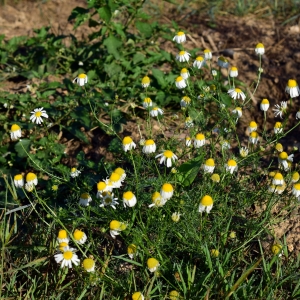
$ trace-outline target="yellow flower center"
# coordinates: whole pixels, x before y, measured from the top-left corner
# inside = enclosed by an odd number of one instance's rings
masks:
[[[151,110],[156,110],[154,111],[158,110],[158,107],[155,107]]]
[[[116,182],[120,181],[120,175],[117,173],[113,172],[110,177],[111,182]]]
[[[295,80],[291,79],[289,80],[288,81],[288,87],[291,88],[295,88],[297,86],[297,82]]]
[[[106,187],[106,183],[104,182],[98,182],[97,185],[97,190],[100,191],[104,190]]]
[[[185,33],[181,31],[176,34],[179,36],[183,36]]]
[[[186,52],[184,51],[180,51],[179,54],[181,56],[185,55]]]
[[[237,71],[238,70],[237,67],[233,67],[235,66],[231,67],[231,71]]]
[[[18,124],[13,124],[11,127],[11,131],[16,131],[20,130],[20,126],[16,125]]]
[[[282,152],[279,154],[279,158],[283,160],[286,160],[288,158],[288,154],[286,152]]]
[[[274,177],[276,173],[272,171],[269,173],[270,178],[271,177]]]
[[[123,193],[123,199],[127,200],[127,201],[131,200],[134,196],[134,194],[130,191],[126,191],[128,192]]]
[[[181,71],[181,73],[188,73],[188,70],[185,68],[184,67]]]
[[[185,96],[181,99],[184,101],[188,103],[192,102],[191,101],[191,99],[187,96]]]
[[[58,189],[58,185],[53,185],[52,188],[53,191],[57,191]]]
[[[258,127],[257,126],[257,123],[255,121],[251,121],[249,127],[254,128]]]
[[[80,195],[82,196],[79,198],[85,199],[89,199],[89,197],[90,197],[88,193],[84,193]]]
[[[142,82],[142,84],[149,84],[150,82],[150,78],[148,76],[144,76],[146,77],[143,77]]]
[[[236,107],[235,110],[240,111],[242,111],[241,107]]]
[[[264,48],[264,45],[262,43],[258,43],[256,46],[256,48]]]
[[[116,168],[114,172],[120,175],[121,177],[125,172],[125,170],[121,168]]]
[[[41,117],[42,113],[41,111],[37,111],[36,113],[35,111],[35,116],[37,117]]]
[[[205,165],[212,167],[215,166],[214,160],[211,158],[210,158],[206,160]]]
[[[214,257],[218,257],[219,255],[219,251],[217,249],[213,249],[209,252],[211,252],[211,256]]]
[[[202,52],[206,53],[210,53],[211,51],[208,49],[206,49]]]
[[[167,158],[172,158],[173,156],[173,152],[169,150],[165,150],[167,151],[164,151],[164,156]]]
[[[164,185],[163,183],[162,190],[165,192],[172,192],[173,190],[173,186],[171,184],[167,183],[166,183]]]
[[[282,127],[282,123],[280,122],[276,122],[274,128],[281,128]]]
[[[229,160],[227,164],[229,167],[235,167],[237,164],[235,160]]]
[[[221,181],[220,180],[220,176],[217,174],[213,174],[211,177],[212,181],[217,182]]]
[[[143,296],[141,292],[134,292],[136,293],[132,294],[132,300],[142,300],[143,298]]]
[[[279,180],[283,180],[283,177],[281,173],[276,173],[274,177],[274,179]]]
[[[125,223],[121,222],[120,225],[120,230],[124,230],[128,227],[127,226]]]
[[[269,103],[268,99],[263,99],[261,103],[264,104],[269,104]]]
[[[179,300],[180,298],[179,297],[179,293],[175,290],[174,290],[170,292],[169,295],[170,300]]]
[[[73,252],[69,250],[67,252],[66,250],[63,254],[64,259],[67,260],[71,260],[73,256]]]
[[[147,265],[149,269],[151,269],[157,267],[159,265],[159,261],[157,259],[153,258],[149,258],[147,261]]]
[[[217,59],[225,63],[229,62],[228,61],[224,56],[221,56]]]
[[[81,231],[76,229],[73,235],[74,239],[77,241],[81,240],[83,238],[84,234],[85,233]]]
[[[14,179],[18,181],[23,179],[23,175],[22,174],[18,174],[14,176]]]
[[[133,141],[131,137],[127,136],[128,137],[124,137],[123,140],[123,145],[127,145],[132,143]]]
[[[300,189],[300,183],[296,183],[296,185],[295,183],[293,187],[297,190],[299,191]]]
[[[200,141],[205,139],[205,138],[204,134],[200,134],[202,133],[196,135],[196,140],[200,140]]]
[[[280,152],[283,151],[283,147],[281,143],[277,143],[275,147],[276,150]]]
[[[145,98],[144,101],[146,103],[151,103],[153,101],[148,97],[149,98]]]
[[[58,238],[60,239],[64,239],[67,238],[67,234],[66,230],[61,229],[58,234]]]
[[[73,173],[77,171],[77,169],[73,167],[72,169],[71,167],[71,172]]]
[[[26,177],[26,181],[29,182],[34,180],[38,177],[33,173],[28,173]]]
[[[78,78],[83,79],[84,79],[88,76],[87,75],[82,73],[78,75]]]
[[[120,222],[116,220],[112,220],[110,223],[110,229],[112,230],[116,230],[120,229],[121,225],[121,224]]]
[[[151,139],[147,140],[146,139],[145,145],[148,146],[153,145],[156,143]]]
[[[137,252],[137,248],[136,245],[132,244],[130,244],[127,249],[127,253],[129,254],[133,254]]]
[[[235,88],[235,92],[238,93],[242,93],[242,90],[238,88]]]
[[[83,267],[85,270],[89,270],[89,269],[93,268],[93,267],[95,264],[94,260],[89,258],[87,258],[83,260]]]
[[[281,251],[282,247],[282,246],[278,244],[274,244],[271,249],[272,253],[275,255],[276,255]]]
[[[199,56],[195,59],[198,61],[203,61],[205,59],[203,57]]]
[[[161,197],[160,193],[156,191],[156,193],[155,191],[152,195],[152,202],[156,202],[154,201],[159,200],[161,199]]]
[[[176,78],[176,82],[180,82],[183,81],[183,77],[180,76]]]
[[[294,181],[298,181],[300,176],[298,172],[294,172],[292,176],[292,178]]]
[[[206,195],[201,199],[200,203],[204,206],[209,206],[213,204],[213,200],[211,196],[207,195]]]
[[[258,133],[254,131],[255,132],[251,132],[250,135],[252,138],[257,138],[258,137]]]
[[[68,246],[68,243],[67,242],[63,242],[59,244],[59,250],[62,252],[64,252],[64,248]]]

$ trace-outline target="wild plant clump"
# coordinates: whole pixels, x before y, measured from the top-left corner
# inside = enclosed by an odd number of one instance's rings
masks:
[[[101,28],[107,48],[104,67],[107,77],[97,72],[94,53],[87,56],[71,80],[46,83],[41,76],[39,84],[29,86],[23,95],[1,95],[7,110],[2,141],[10,159],[1,161],[5,167],[2,172],[5,189],[1,228],[3,298],[13,297],[49,299],[230,299],[273,299],[284,295],[295,298],[300,294],[297,275],[298,263],[295,252],[289,251],[285,236],[276,236],[275,227],[288,218],[298,205],[300,190],[298,166],[294,161],[294,153],[298,150],[283,139],[299,125],[300,112],[291,118],[300,91],[296,79],[290,79],[286,86],[287,99],[276,104],[270,114],[270,102],[267,94],[256,107],[253,102],[264,74],[262,60],[265,50],[260,42],[253,49],[253,56],[258,58],[257,79],[252,83],[240,82],[238,67],[230,65],[230,58],[215,55],[208,49],[184,49],[189,36],[182,30],[173,35],[173,29],[162,28],[166,39],[173,41],[178,53],[175,57],[157,48],[152,60],[148,59],[131,33],[132,40],[121,34],[131,27],[118,14],[110,15],[111,6],[97,8],[106,25]],[[81,151],[73,159],[65,146],[76,139],[92,148],[97,147],[88,134],[95,130],[103,136],[114,159],[96,159]],[[123,61],[121,44],[127,39],[133,46],[133,60]],[[151,36],[148,29],[139,24],[138,28],[144,35],[139,43],[148,43]],[[171,71],[152,66],[159,63],[154,57],[168,64]],[[252,118],[245,130],[240,126],[246,114]],[[129,133],[124,125],[130,121],[135,125]],[[151,24],[151,33],[156,34],[159,30],[158,25]],[[82,20],[77,18],[76,27]]]

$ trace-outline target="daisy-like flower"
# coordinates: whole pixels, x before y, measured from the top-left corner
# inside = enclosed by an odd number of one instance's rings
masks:
[[[164,183],[162,187],[160,193],[161,197],[165,200],[168,200],[173,196],[174,190],[173,186],[169,183]]]
[[[159,207],[161,207],[168,201],[162,197],[160,193],[156,191],[156,192],[153,193],[152,198],[152,205],[151,203],[148,207],[150,208],[154,206]]]
[[[296,81],[297,80],[289,79],[285,90],[288,94],[289,93],[291,98],[298,97],[300,93],[300,90],[298,85]]]
[[[251,121],[249,125],[248,129],[250,133],[256,131],[257,129],[257,123],[255,121]]]
[[[152,100],[148,97],[146,97],[145,99],[144,97],[143,106],[145,109],[152,106],[153,105]]]
[[[163,115],[164,111],[158,107],[153,107],[151,111],[150,110],[150,115],[153,117],[158,117],[159,115]]]
[[[258,43],[256,46],[255,51],[256,54],[259,55],[263,55],[265,53],[265,49],[263,44],[262,43]]]
[[[217,63],[219,67],[220,66],[222,68],[227,68],[229,67],[229,63],[227,59],[223,56],[219,56],[221,57],[218,57]]]
[[[129,206],[127,207],[132,207],[136,205],[137,201],[136,196],[130,191],[126,191],[128,192],[123,193],[123,201],[124,207]]]
[[[239,151],[239,152],[242,157],[246,157],[247,156],[249,151],[247,147],[241,147]]]
[[[232,111],[232,115],[233,113],[237,118],[237,119],[241,118],[242,115],[242,111],[241,107],[237,107]]]
[[[211,72],[213,77],[216,77],[218,73],[217,70],[213,69],[212,70]]]
[[[70,176],[73,178],[78,177],[80,175],[81,171],[77,170],[78,169],[74,167],[72,168],[71,169]]]
[[[117,202],[118,198],[114,198],[114,193],[106,192],[104,192],[100,194],[100,198],[102,198],[102,203],[98,206],[101,207],[110,206],[114,209],[116,209],[116,205],[120,204]]]
[[[96,197],[98,198],[102,198],[103,193],[107,192],[111,192],[113,189],[113,185],[109,186],[103,181],[101,181],[97,183],[97,193]]]
[[[30,185],[32,185],[36,186],[38,184],[38,180],[36,174],[29,172],[26,176],[26,182]]]
[[[68,242],[61,242],[60,244],[59,242],[58,249],[61,253],[62,252],[69,250],[74,250],[74,249],[69,247]]]
[[[187,147],[190,147],[191,146],[191,142],[192,142],[191,138],[187,136],[185,139],[185,143]]]
[[[149,258],[147,261],[147,266],[150,272],[153,272],[151,273],[155,272],[160,265],[158,260],[154,258]]]
[[[218,257],[220,253],[219,254],[219,250],[215,249],[211,249],[210,252],[211,256],[214,258]]]
[[[278,172],[274,175],[272,182],[273,185],[283,185],[284,183],[284,179],[282,174]]]
[[[260,104],[260,109],[265,112],[269,109],[270,103],[269,105],[269,100],[267,99],[263,99]]]
[[[280,152],[278,156],[278,161],[279,165],[282,165],[285,171],[289,170],[289,163],[293,162],[293,160],[294,154],[288,155],[287,152],[283,152],[285,151],[281,152]]]
[[[214,182],[219,183],[220,182],[220,178],[219,174],[214,173],[213,175],[212,173],[211,180]]]
[[[235,99],[240,99],[241,97],[242,101],[244,101],[246,97],[244,93],[241,89],[237,88],[232,88],[234,89],[230,89],[229,88],[228,93],[232,99],[237,100]]]
[[[283,183],[283,185],[277,185],[271,184],[273,185],[269,186],[268,191],[270,192],[279,194],[279,195],[283,193],[286,188],[286,183]]]
[[[194,125],[193,121],[191,117],[186,117],[185,122],[185,128],[190,128],[194,126]]]
[[[150,78],[148,76],[144,76],[146,77],[143,77],[142,82],[143,83],[141,83],[143,88],[146,88],[150,86]]]
[[[231,147],[228,141],[227,140],[223,140],[222,142],[221,140],[221,145],[222,149],[226,150],[231,149]]]
[[[292,180],[291,178],[292,183],[295,183],[299,181],[300,177],[299,173],[297,171],[292,174]]]
[[[14,176],[14,183],[17,189],[18,188],[22,188],[24,185],[24,179],[22,174],[18,174]]]
[[[67,231],[63,229],[59,230],[57,238],[58,243],[69,243],[69,239]]]
[[[278,257],[281,257],[283,253],[282,245],[278,244],[274,244],[273,246],[272,244],[271,251],[273,254],[274,255],[278,255]]]
[[[146,140],[142,150],[143,153],[148,154],[154,153],[156,150],[156,145],[154,141],[155,140],[150,139],[148,140]]]
[[[184,32],[180,31],[174,36],[173,41],[174,41],[179,44],[185,42],[186,40],[186,36]]]
[[[178,212],[174,212],[171,217],[172,221],[176,223],[179,222],[181,214]]]
[[[200,69],[204,66],[206,65],[206,61],[205,60],[202,56],[198,56],[195,60],[193,64],[193,67]]]
[[[300,109],[296,114],[296,120],[300,119]]]
[[[119,167],[115,169],[114,172],[115,173],[119,174],[121,178],[121,181],[124,181],[126,177],[126,173],[124,169]]]
[[[161,157],[160,160],[160,164],[164,164],[168,167],[170,167],[172,166],[172,162],[175,163],[175,162],[178,158],[172,151],[168,150],[167,150],[162,153],[156,156],[155,158]]]
[[[107,184],[112,183],[110,184],[114,187],[112,188],[120,188],[122,186],[122,182],[123,180],[121,179],[121,175],[117,173],[113,172],[110,177],[105,180],[106,185]]]
[[[25,189],[29,192],[32,192],[34,189],[34,184],[30,183],[26,183],[25,185]]]
[[[187,97],[189,96],[185,96],[181,99],[180,103],[181,107],[185,107],[191,104],[191,98]]]
[[[73,237],[76,242],[81,245],[85,243],[87,239],[87,237],[85,233],[83,231],[76,229],[73,234]]]
[[[275,148],[278,152],[282,152],[283,151],[283,147],[281,143],[277,143],[275,146]]]
[[[182,76],[178,76],[176,79],[175,84],[177,88],[182,89],[186,87],[187,86],[186,82]]]
[[[178,60],[180,62],[188,62],[190,57],[190,53],[187,52],[183,50],[184,51],[180,51],[176,56],[176,60]]]
[[[95,270],[95,262],[94,260],[90,258],[87,258],[83,260],[82,265],[85,270],[85,271],[90,272],[94,272]]]
[[[297,183],[293,185],[292,193],[295,197],[299,197],[300,195],[300,183]]]
[[[79,204],[79,205],[84,206],[89,206],[89,202],[93,201],[92,200],[92,199],[88,193],[82,193],[80,197]]]
[[[209,214],[213,206],[213,200],[211,196],[207,195],[205,195],[200,201],[200,202],[199,206],[198,211],[201,213],[205,211]]]
[[[30,119],[33,123],[40,124],[44,121],[43,120],[42,117],[47,118],[48,118],[48,116],[45,110],[43,110],[43,107],[39,108],[33,109],[35,110],[31,112],[32,116],[31,114]]]
[[[205,60],[211,60],[212,58],[212,52],[208,49],[204,49],[203,53],[204,51],[204,56]]]
[[[231,172],[229,173],[234,174],[232,173],[238,170],[238,166],[236,161],[232,159],[230,159],[225,166],[227,172]]]
[[[195,148],[199,148],[205,145],[205,141],[206,142],[204,134],[200,133],[198,133],[195,138],[194,141],[194,146]]]
[[[123,150],[126,152],[133,149],[134,148],[136,148],[136,144],[133,141],[131,137],[127,136],[125,137],[124,137],[122,142],[123,146]]]
[[[14,123],[11,127],[11,133],[10,131],[11,137],[12,140],[16,140],[20,138],[21,138],[21,129],[19,125],[15,124]]]
[[[83,85],[87,84],[88,80],[88,76],[87,75],[82,73],[83,74],[79,74],[78,77],[76,77],[73,81],[73,83],[77,83],[80,86],[85,86]]]
[[[233,78],[238,76],[238,71],[237,67],[233,66],[230,68],[229,75],[229,76]]]
[[[213,173],[213,172],[215,168],[215,164],[213,159],[211,158],[210,158],[206,160],[204,165],[203,166],[204,172],[207,173]]]
[[[130,244],[127,249],[127,253],[130,258],[133,259],[137,254],[137,246],[134,244]]]
[[[282,123],[280,122],[276,122],[274,126],[274,133],[277,134],[284,132],[283,131]]]
[[[190,75],[187,69],[185,68],[184,67],[181,71],[180,76],[183,77],[184,80],[187,80]]]
[[[132,296],[132,300],[144,300],[145,299],[142,293],[138,291],[138,292],[133,293]]]
[[[257,144],[258,140],[259,137],[257,132],[256,131],[252,131],[254,132],[251,132],[249,138],[249,142],[253,144]]]
[[[283,114],[287,112],[287,101],[281,101],[281,104],[280,105],[276,104],[274,109],[271,109],[274,111],[274,115],[276,118],[279,114],[280,118],[282,118]]]
[[[113,239],[114,238],[115,240],[116,235],[119,235],[121,231],[125,230],[127,227],[127,225],[125,223],[117,221],[118,220],[112,220],[110,223],[110,233]]]
[[[74,250],[68,250],[61,253],[54,255],[54,257],[57,263],[63,262],[61,264],[61,268],[66,267],[72,268],[72,264],[76,265],[75,266],[79,265],[80,261],[80,260],[77,255],[72,251]]]

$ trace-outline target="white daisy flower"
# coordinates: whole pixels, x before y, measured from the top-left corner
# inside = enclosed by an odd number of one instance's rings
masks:
[[[16,140],[20,138],[21,138],[21,129],[19,125],[15,124],[14,123],[11,127],[11,138],[12,140]]]
[[[300,90],[298,85],[296,81],[292,79],[291,79],[287,81],[289,82],[288,83],[285,90],[288,94],[289,93],[291,98],[298,97],[300,93]]]
[[[72,251],[74,250],[68,250],[61,253],[54,255],[54,257],[57,263],[63,262],[61,264],[61,268],[65,267],[72,268],[72,264],[76,265],[75,266],[79,265],[80,261],[80,260],[77,255]]]
[[[158,107],[153,107],[151,111],[150,110],[150,115],[153,117],[158,117],[158,115],[163,115],[164,111]]]
[[[182,89],[186,87],[187,86],[186,82],[182,76],[178,76],[176,79],[175,84],[177,88]]]
[[[229,88],[228,93],[234,100],[239,99],[240,99],[241,97],[242,101],[244,101],[246,97],[244,93],[241,89],[237,88],[232,88],[234,89],[230,89]]]
[[[127,207],[132,207],[136,205],[137,201],[136,196],[130,191],[126,191],[128,192],[123,193],[123,201],[124,207],[129,206]]]
[[[179,31],[175,37],[173,38],[173,42],[174,41],[179,44],[185,42],[186,40],[186,36],[184,32],[180,31]]]
[[[43,110],[43,107],[39,108],[33,109],[35,110],[30,113],[32,114],[30,118],[30,119],[33,123],[40,124],[44,121],[43,120],[42,117],[47,118],[48,118],[48,116],[45,110]]]
[[[287,112],[287,101],[281,101],[280,105],[276,104],[274,109],[271,109],[274,111],[274,115],[276,118],[279,114],[280,118],[282,118],[283,114]]]
[[[116,209],[116,206],[114,206],[119,204],[117,200],[118,200],[118,198],[114,198],[114,193],[106,192],[101,193],[103,194],[99,194],[100,198],[102,198],[102,204],[99,205],[99,207],[111,206],[114,209]]]
[[[78,169],[74,167],[72,168],[71,169],[70,176],[73,178],[78,177],[80,175],[81,171],[77,170]]]
[[[190,57],[190,53],[189,53],[185,51],[180,51],[176,56],[176,60],[178,60],[180,62],[188,62]]]
[[[172,166],[172,162],[175,163],[175,162],[178,158],[172,151],[168,150],[167,150],[162,153],[156,156],[155,158],[161,157],[160,162],[160,164],[166,163],[164,164],[168,167],[170,167]]]
[[[80,86],[84,86],[88,81],[88,77],[87,75],[82,73],[83,74],[79,74],[78,77],[76,77],[73,81],[73,83],[76,83]]]

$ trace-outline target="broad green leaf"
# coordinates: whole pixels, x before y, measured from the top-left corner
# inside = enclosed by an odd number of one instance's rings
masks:
[[[21,140],[17,143],[16,144],[14,148],[15,148],[16,152],[17,152],[19,157],[24,158],[22,157],[27,157],[27,153],[29,152],[31,141],[28,139],[23,139]]]
[[[120,73],[122,70],[121,66],[119,65],[115,62],[114,62],[110,64],[104,64],[104,69],[106,73],[107,73],[109,77],[113,77],[116,74]]]
[[[109,37],[105,39],[103,43],[107,48],[108,53],[113,55],[116,59],[119,59],[120,57],[120,55],[117,49],[122,46],[122,41],[119,40],[119,39],[112,35],[109,36]]]
[[[145,59],[145,55],[141,53],[135,53],[133,57],[133,63],[136,64],[137,64]]]
[[[65,128],[77,138],[81,141],[82,141],[87,144],[91,143],[89,141],[83,132],[80,131],[80,129],[78,129],[78,124],[74,123],[73,122],[71,126],[65,127]]]
[[[182,164],[178,169],[178,173],[176,175],[178,181],[185,186],[188,186],[192,184],[196,177],[199,171],[203,161],[203,157],[201,156],[199,156],[187,162]]]
[[[112,15],[111,12],[110,8],[108,6],[104,6],[99,9],[98,10],[99,15],[101,19],[105,21],[107,24],[110,20]]]
[[[229,95],[222,93],[220,95],[220,99],[224,105],[225,104],[228,108],[231,104],[231,99]]]
[[[152,73],[153,77],[157,80],[158,84],[163,88],[166,86],[166,82],[164,78],[164,74],[161,70],[157,69],[153,68],[155,69],[152,69]]]
[[[152,30],[153,32],[151,25],[144,22],[139,21],[138,20],[135,24],[138,30],[147,38],[151,37],[152,35]]]

